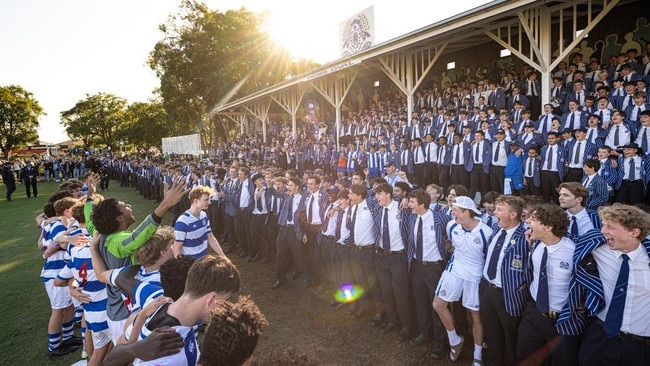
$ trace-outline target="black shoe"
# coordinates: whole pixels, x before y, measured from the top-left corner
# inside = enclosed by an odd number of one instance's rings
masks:
[[[431,337],[428,336],[423,334],[418,334],[417,336],[413,338],[409,341],[409,345],[413,347],[417,347],[421,345],[425,344],[431,341]]]
[[[440,360],[446,357],[446,348],[444,344],[440,343],[435,343],[432,348],[431,353],[430,355],[432,359],[436,360]]]
[[[379,326],[382,322],[382,317],[380,313],[376,313],[372,320],[371,319],[370,324],[374,327]]]
[[[277,280],[271,287],[271,289],[276,289],[282,286],[286,285],[286,282]]]
[[[411,331],[408,327],[403,327],[400,331],[399,337],[398,340],[400,342],[404,342],[408,341],[410,337]]]
[[[388,333],[396,329],[398,325],[394,323],[390,322],[386,324],[386,326],[380,329],[379,332],[383,334]]]
[[[49,357],[53,357],[65,355],[73,352],[77,350],[80,346],[70,345],[67,346],[62,344],[59,347],[54,350],[48,350],[48,355]]]
[[[64,346],[70,345],[75,346],[80,346],[84,343],[83,342],[82,338],[75,336],[74,336],[69,339],[64,341],[63,341],[61,345]]]

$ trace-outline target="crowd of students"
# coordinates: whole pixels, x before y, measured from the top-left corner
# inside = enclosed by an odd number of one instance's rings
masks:
[[[262,142],[260,134],[241,136],[228,145],[218,145],[215,159],[143,159],[104,155],[96,157],[105,178],[90,174],[85,184],[75,180],[65,181],[37,219],[42,232],[39,244],[46,260],[42,275],[53,308],[48,329],[51,356],[75,351],[82,341],[73,336],[74,300],[84,305],[86,327],[93,333],[90,363],[157,362],[214,364],[219,347],[210,344],[210,356],[197,354],[196,322],[232,318],[223,313],[252,310],[250,329],[254,340],[267,321],[245,300],[232,306],[227,300],[239,287],[239,273],[226,256],[235,256],[254,266],[274,262],[275,277],[269,287],[280,292],[290,279],[301,276],[304,286],[331,297],[330,307],[357,319],[366,319],[382,333],[396,332],[396,338],[415,347],[430,345],[432,359],[457,361],[471,334],[473,365],[538,364],[551,360],[554,365],[647,364],[650,344],[649,316],[644,305],[649,299],[650,227],[649,202],[650,160],[646,154],[650,136],[646,60],[629,52],[616,56],[608,66],[589,59],[589,73],[579,54],[554,74],[551,103],[540,106],[540,85],[534,71],[505,70],[499,79],[469,79],[424,89],[408,102],[389,91],[377,89],[367,101],[359,97],[338,128],[321,123],[301,125],[295,134],[282,124],[271,123],[269,143]],[[109,177],[137,191],[160,204],[134,231],[127,230],[135,221],[129,205],[112,198],[102,199],[95,190],[108,189]],[[158,228],[164,214],[173,211],[174,231]],[[206,338],[217,343],[223,328],[210,327],[216,336]],[[405,103],[412,103],[414,113],[407,117]],[[98,321],[95,313],[105,311],[104,321]],[[152,344],[165,354],[151,353]],[[184,265],[178,258],[193,258]],[[172,274],[165,279],[165,265]]]

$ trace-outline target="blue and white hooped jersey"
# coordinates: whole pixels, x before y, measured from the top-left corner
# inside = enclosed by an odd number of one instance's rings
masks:
[[[82,304],[86,318],[87,328],[94,332],[104,331],[108,329],[106,308],[107,304],[107,298],[106,285],[98,280],[92,265],[90,246],[88,245],[77,247],[70,244],[68,252],[70,257],[65,267],[58,273],[58,278],[64,281],[73,278],[78,282],[78,286],[83,288],[82,293],[90,296],[90,302]]]
[[[45,282],[52,280],[59,274],[60,270],[64,268],[66,264],[65,259],[66,251],[60,248],[60,249],[46,259],[42,269],[41,276],[42,281]],[[48,248],[56,245],[55,240],[58,236],[63,235],[67,229],[59,219],[51,222],[43,228],[42,235],[42,244],[43,248]]]
[[[201,212],[198,218],[192,215],[189,211],[185,211],[177,220],[174,226],[175,240],[183,243],[181,254],[190,256],[196,259],[202,258],[207,255],[208,239],[208,235],[211,231],[210,223],[206,212],[202,211]]]
[[[133,297],[128,297],[122,291],[122,298],[127,308],[130,313],[140,309],[145,302],[155,299],[155,298],[163,295],[162,285],[160,283],[160,276],[158,271],[156,271],[146,274],[141,267],[135,278],[142,282],[135,287]],[[119,268],[112,271],[110,276],[109,281],[112,286],[117,287],[116,280],[120,273],[131,266],[127,266],[125,267]],[[145,284],[150,284],[154,287],[146,287]]]
[[[184,348],[176,354],[171,355],[154,360],[148,361],[144,361],[137,359],[134,361],[133,365],[142,365],[151,366],[156,365],[193,366],[197,364],[200,354],[197,340],[196,331],[193,327],[181,326],[174,326],[175,331],[183,338],[184,344]]]

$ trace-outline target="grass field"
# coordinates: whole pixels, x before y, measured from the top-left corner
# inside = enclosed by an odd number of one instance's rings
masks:
[[[300,280],[293,281],[278,290],[269,290],[275,278],[273,264],[245,263],[241,259],[231,258],[242,274],[242,286],[240,294],[249,294],[269,320],[270,325],[261,338],[255,355],[263,355],[271,350],[291,346],[313,353],[324,365],[430,365],[429,345],[413,349],[404,343],[397,342],[397,333],[379,334],[378,329],[369,326],[370,314],[361,319],[352,320],[344,309],[330,310],[329,298],[314,294],[313,289],[304,289]],[[48,299],[39,276],[43,260],[36,244],[39,233],[32,219],[39,214],[49,194],[57,188],[56,183],[39,183],[39,198],[26,199],[23,186],[19,186],[10,203],[0,198],[0,309],[3,315],[0,321],[0,365],[70,365],[79,360],[80,351],[63,357],[51,359],[46,356],[47,344],[47,325],[50,311]],[[155,202],[141,199],[133,189],[121,188],[111,181],[110,191],[101,193],[108,197],[116,197],[132,205],[135,216],[139,221],[155,208]],[[471,364],[471,341],[467,343],[459,364]],[[0,185],[0,196],[4,198],[4,186]],[[447,360],[435,365],[451,365]],[[164,223],[171,218],[168,214]]]

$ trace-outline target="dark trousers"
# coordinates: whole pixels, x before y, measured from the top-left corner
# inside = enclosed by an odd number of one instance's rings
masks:
[[[580,168],[569,168],[566,173],[564,177],[563,182],[581,182],[584,174],[584,171]]]
[[[421,188],[424,188],[422,184],[423,184],[423,179],[422,181],[424,170],[424,163],[420,163],[422,164],[414,164],[414,176],[413,174],[414,179],[413,183],[417,186]]]
[[[298,267],[305,281],[309,281],[310,280],[308,276],[309,270],[306,263],[302,249],[302,245],[297,238],[293,225],[290,226],[281,226],[278,235],[276,242],[277,257],[276,260],[276,272],[277,280],[281,282],[286,282],[286,273],[289,261],[289,254],[293,255],[294,262]]]
[[[376,313],[381,311],[380,303],[381,299],[380,289],[377,280],[375,265],[375,254],[374,245],[370,245],[365,247],[359,247],[355,245],[351,245],[350,250],[350,265],[352,274],[354,278],[355,284],[361,286],[366,291],[359,301],[360,309],[374,309]]]
[[[643,203],[644,196],[643,184],[641,180],[633,181],[625,180],[621,183],[620,189],[616,193],[616,202],[625,203],[632,205],[639,203]]]
[[[226,225],[225,240],[223,241],[227,242],[230,248],[233,248],[238,245],[236,235],[235,216],[233,216],[226,214],[225,219]]]
[[[15,181],[8,181],[4,182],[4,183],[6,187],[6,198],[8,201],[11,200],[11,196],[16,189]]]
[[[445,344],[446,340],[446,332],[439,317],[432,306],[437,286],[445,266],[443,260],[438,263],[425,265],[414,259],[411,266],[410,278],[413,290],[413,296],[418,329],[418,332],[426,336],[433,336],[435,343]]]
[[[443,192],[446,192],[446,190],[449,186],[449,181],[450,167],[446,165],[438,164],[437,173],[438,171],[438,184],[443,190]]]
[[[338,243],[334,243],[335,262],[334,265],[337,269],[337,277],[338,281],[341,285],[348,284],[353,282],[353,278],[350,266],[350,246]]]
[[[634,340],[619,336],[610,339],[604,333],[602,329],[602,322],[597,318],[593,318],[587,326],[584,332],[579,352],[579,364],[582,366],[641,366],[650,364],[650,341],[646,338],[644,343],[640,339]]]
[[[423,184],[422,188],[424,189],[428,185],[433,183],[437,183],[438,179],[437,174],[436,163],[430,162],[425,162],[424,165],[423,170],[423,174],[422,181],[423,179]]]
[[[337,271],[333,264],[335,259],[335,236],[330,236],[322,235],[320,243],[321,256],[323,259],[323,273],[325,277],[324,283],[328,283],[332,285],[337,288],[342,284],[338,283],[337,275]]]
[[[249,256],[253,257],[258,255],[263,257],[268,252],[268,248],[266,226],[267,214],[252,214],[250,221],[250,231],[251,239],[249,243],[249,250],[248,252]]]
[[[311,270],[310,275],[311,281],[314,283],[321,283],[325,280],[324,265],[320,246],[317,241],[317,237],[321,227],[321,225],[307,225],[306,233],[307,237],[307,249],[308,255],[307,260],[308,266]]]
[[[578,352],[581,336],[569,336],[558,334],[555,328],[555,320],[547,317],[543,315],[538,311],[534,302],[530,301],[527,305],[518,329],[517,347],[516,354],[519,366],[537,366],[550,360],[554,366],[573,366],[578,364]]]
[[[276,249],[275,245],[279,230],[280,226],[278,224],[278,216],[275,214],[269,214],[267,224],[267,242],[270,243],[269,251],[266,255],[270,258],[273,258],[272,253],[274,253]]]
[[[451,184],[458,184],[464,187],[469,187],[470,183],[469,174],[465,169],[464,165],[452,164],[450,168],[450,172]]]
[[[539,173],[541,174],[541,185],[540,189],[545,202],[549,202],[558,203],[558,193],[556,190],[560,183],[559,175],[558,172],[548,171],[543,170]]]
[[[406,254],[404,250],[399,253],[388,254],[382,250],[378,250],[375,257],[376,265],[376,270],[382,296],[382,304],[386,313],[388,322],[399,324],[410,329],[412,326],[412,320],[409,299],[408,266]]]
[[[251,256],[251,249],[250,230],[251,212],[247,209],[238,209],[235,218],[235,233],[240,249],[240,251],[244,253],[244,255]]]
[[[518,329],[521,317],[513,317],[506,312],[501,289],[497,290],[490,287],[486,281],[483,281],[479,288],[480,306],[480,312],[485,332],[485,341],[488,348],[483,358],[487,365],[511,365],[515,364]]]
[[[537,196],[541,195],[541,191],[540,187],[536,187],[534,184],[534,178],[532,177],[524,177],[525,185],[524,184],[523,194],[526,195],[535,195]]]
[[[498,166],[492,165],[490,169],[490,179],[491,189],[498,192],[498,193],[503,194],[504,192],[505,168],[504,166]]]
[[[482,164],[474,164],[474,165],[470,174],[469,197],[474,198],[477,192],[481,192],[481,197],[490,190],[490,176],[491,175],[484,173]]]
[[[26,195],[29,199],[31,196],[33,192],[34,197],[37,197],[38,195],[37,181],[36,177],[29,178],[27,177],[23,179],[25,184],[26,190]]]

